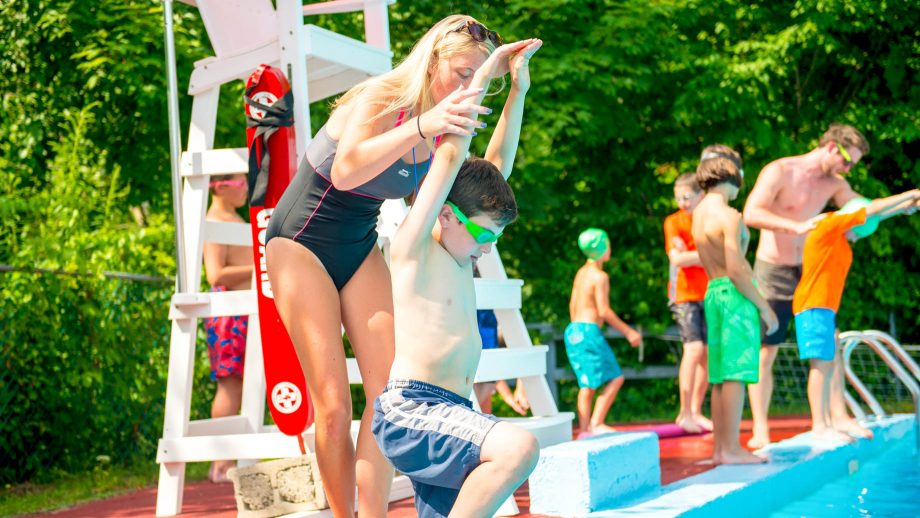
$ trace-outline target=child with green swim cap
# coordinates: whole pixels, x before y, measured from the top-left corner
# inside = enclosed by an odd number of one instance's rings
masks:
[[[843,404],[843,365],[836,353],[836,318],[853,255],[849,242],[872,235],[881,220],[903,212],[914,211],[920,196],[920,190],[915,189],[901,194],[872,201],[863,197],[851,199],[837,213],[827,213],[807,236],[804,245],[802,278],[794,293],[793,304],[799,358],[810,362],[808,396],[812,418],[812,435],[819,439],[850,441],[854,440],[843,430],[834,429],[831,413],[831,400]]]
[[[577,243],[587,259],[574,278],[570,307],[571,323],[565,328],[564,339],[568,358],[575,373],[579,388],[577,403],[578,425],[578,437],[585,437],[598,433],[613,432],[613,428],[603,422],[623,383],[624,378],[612,350],[603,336],[600,325],[605,322],[621,332],[634,348],[642,342],[641,334],[621,320],[609,305],[609,276],[601,267],[610,257],[610,241],[605,231],[591,227],[580,234]],[[592,409],[595,393],[603,385],[602,389]]]
[[[743,182],[740,157],[734,152],[717,154],[700,162],[696,174],[698,182],[706,194],[694,211],[691,230],[703,266],[710,280],[705,294],[704,309],[707,324],[709,354],[708,358],[709,380],[712,386],[711,411],[713,426],[713,463],[718,464],[749,464],[767,462],[764,458],[754,455],[739,445],[741,417],[745,394],[745,383],[757,383],[759,375],[760,318],[766,325],[769,334],[778,327],[776,315],[754,285],[752,269],[745,258],[749,234],[738,211],[729,206],[728,202],[735,199]]]

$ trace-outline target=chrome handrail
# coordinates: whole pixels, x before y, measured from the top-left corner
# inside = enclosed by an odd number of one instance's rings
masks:
[[[850,362],[853,350],[862,343],[870,347],[886,364],[905,386],[911,394],[914,405],[915,415],[914,431],[917,451],[920,452],[920,385],[892,354],[887,348],[897,345],[893,340],[884,345],[872,334],[854,331],[849,331],[840,334],[840,339],[844,344],[842,354],[842,359],[847,379],[877,416],[882,417],[887,415],[872,394],[853,371]]]
[[[839,340],[842,345],[842,356],[845,375],[847,380],[853,387],[857,393],[868,406],[874,416],[881,418],[886,417],[887,414],[869,389],[864,385],[859,377],[854,373],[850,364],[850,358],[853,348],[863,342],[863,334],[857,331],[849,331],[840,333]],[[851,404],[850,408],[856,412],[852,404],[857,402],[847,400]],[[857,403],[856,407],[862,411]]]
[[[890,335],[884,332],[877,330],[866,330],[863,333],[876,339],[888,347],[901,362],[913,375],[920,382],[920,367],[898,341]]]

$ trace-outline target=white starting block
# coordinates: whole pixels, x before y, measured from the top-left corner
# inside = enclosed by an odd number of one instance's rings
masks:
[[[612,433],[542,448],[539,462],[529,479],[532,513],[550,515],[579,516],[602,509],[608,509],[649,491],[660,487],[660,475],[658,435],[648,432],[635,433]]]

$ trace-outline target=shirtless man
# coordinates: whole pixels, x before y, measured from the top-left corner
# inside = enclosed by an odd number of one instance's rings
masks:
[[[739,212],[727,204],[736,198],[742,184],[741,159],[730,147],[704,156],[697,170],[697,181],[706,194],[694,211],[691,232],[709,281],[704,301],[704,310],[707,324],[709,353],[708,358],[709,380],[712,386],[711,411],[713,426],[713,463],[718,464],[748,464],[766,462],[762,458],[747,451],[739,445],[740,423],[744,400],[743,385],[758,382],[760,338],[760,319],[766,326],[769,333],[775,332],[777,325],[776,316],[753,282],[751,268],[744,257],[750,237]]]
[[[642,341],[641,335],[618,317],[609,304],[609,276],[603,269],[603,265],[610,257],[610,241],[606,232],[600,229],[590,228],[580,234],[578,242],[580,248],[586,257],[586,261],[575,276],[569,305],[571,322],[565,329],[564,338],[567,356],[575,373],[579,388],[577,403],[578,424],[577,437],[582,438],[595,434],[616,431],[605,423],[606,416],[624,382],[622,371],[610,347],[603,336],[600,326],[605,322],[621,332],[633,347],[637,347]],[[602,385],[601,391],[592,409],[595,394]]]
[[[761,172],[747,200],[744,210],[744,223],[761,230],[754,267],[754,275],[760,289],[779,319],[779,329],[774,333],[764,333],[760,355],[761,382],[748,386],[753,419],[753,434],[747,446],[757,449],[769,443],[768,411],[773,389],[773,367],[778,345],[786,340],[788,324],[793,317],[792,304],[793,295],[801,277],[804,242],[807,233],[816,226],[815,219],[830,201],[838,208],[858,196],[843,176],[870,151],[865,136],[851,126],[833,123],[820,139],[818,147],[803,155],[778,159],[768,164]],[[871,432],[857,424],[847,413],[840,380],[831,399],[832,420],[836,429],[870,438]]]
[[[535,437],[525,430],[474,410],[469,399],[483,346],[477,328],[477,314],[472,265],[484,253],[488,253],[506,226],[517,217],[517,207],[512,191],[499,169],[484,159],[464,160],[471,137],[450,135],[444,138],[413,206],[398,231],[390,248],[394,307],[395,355],[386,389],[374,402],[373,434],[382,452],[397,470],[409,477],[414,486],[416,507],[419,517],[466,516],[492,516],[535,467],[540,452]]]

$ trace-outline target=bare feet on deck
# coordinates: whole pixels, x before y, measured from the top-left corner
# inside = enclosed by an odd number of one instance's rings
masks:
[[[855,441],[853,437],[846,433],[837,430],[833,428],[826,428],[812,430],[812,437],[819,440],[838,441],[840,442],[851,443]]]
[[[747,443],[747,447],[755,450],[760,449],[771,443],[769,436],[769,432],[767,431],[762,432],[754,431],[752,436]]]
[[[703,428],[700,423],[691,417],[680,415],[675,422],[682,429],[686,432],[692,434],[697,434],[702,432]]]
[[[766,463],[767,459],[753,454],[739,447],[739,448],[729,451],[723,451],[717,456],[713,455],[713,464],[737,465],[744,464],[757,464]]]
[[[616,432],[616,429],[613,427],[602,423],[597,425],[590,425],[588,430],[587,430],[590,434],[594,435],[598,435],[608,433]]]
[[[862,426],[852,418],[848,418],[845,420],[841,420],[833,422],[833,428],[840,432],[859,438],[873,439],[874,435],[872,431]]]
[[[696,414],[691,417],[704,431],[713,431],[713,426],[712,421],[701,414]]]

